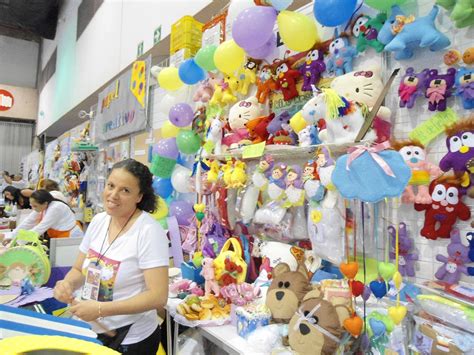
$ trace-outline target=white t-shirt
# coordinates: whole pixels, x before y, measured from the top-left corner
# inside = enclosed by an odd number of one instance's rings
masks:
[[[55,191],[50,191],[50,193],[54,198],[62,201],[66,203],[67,204],[68,202],[66,197],[62,192],[54,190]]]
[[[85,276],[89,264],[100,258],[99,265],[101,269],[101,279],[98,300],[103,301],[123,300],[133,297],[146,290],[146,286],[143,273],[144,269],[160,267],[169,265],[168,247],[168,240],[164,231],[159,224],[147,212],[142,212],[130,229],[115,240],[110,247],[107,238],[107,231],[111,217],[104,212],[95,216],[89,226],[80,247],[80,251],[87,255],[82,268]],[[110,330],[116,329],[133,323],[122,344],[133,344],[141,341],[151,335],[158,325],[157,310],[151,310],[143,313],[127,315],[119,315],[106,317],[100,322]],[[105,331],[92,322],[93,330],[100,334]]]

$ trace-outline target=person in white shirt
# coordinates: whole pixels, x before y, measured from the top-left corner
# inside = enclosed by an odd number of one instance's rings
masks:
[[[39,187],[41,189],[43,189],[49,192],[55,199],[60,200],[66,203],[67,204],[68,202],[66,196],[59,190],[59,186],[57,182],[53,180],[49,179],[45,179],[40,182]],[[20,192],[25,196],[30,197],[34,190],[28,189],[24,189]]]
[[[128,159],[114,165],[108,178],[103,195],[104,212],[95,216],[89,226],[80,247],[79,255],[74,265],[64,279],[56,284],[53,297],[62,302],[71,304],[70,311],[78,318],[90,322],[103,344],[124,354],[156,355],[160,338],[157,311],[162,311],[167,302],[168,292],[168,239],[160,224],[148,213],[156,210],[156,200],[152,187],[153,176],[146,166],[132,159]],[[74,299],[74,291],[79,291],[81,300]]]
[[[20,189],[27,187],[27,182],[26,182],[23,180],[21,175],[7,175],[9,174],[5,171],[3,174],[3,178],[6,184],[14,187]]]

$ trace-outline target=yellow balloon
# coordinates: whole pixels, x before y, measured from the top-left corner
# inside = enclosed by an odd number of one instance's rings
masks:
[[[299,111],[290,119],[289,124],[291,128],[292,128],[294,132],[298,134],[301,130],[305,128],[308,124],[303,117],[301,111]]]
[[[180,78],[179,77],[178,69],[174,67],[167,67],[160,71],[158,75],[158,82],[160,86],[161,87],[165,89],[165,90],[174,91],[178,89],[184,85]]]
[[[173,138],[177,136],[181,128],[174,126],[168,119],[163,125],[161,128],[161,134],[162,138]]]
[[[157,209],[152,215],[157,221],[167,216],[168,214],[168,207],[166,203],[162,197],[156,196],[156,199]]]
[[[240,68],[244,64],[245,58],[245,51],[234,42],[234,40],[227,40],[218,46],[214,54],[214,61],[217,68],[222,72],[226,74],[231,74]]]
[[[300,13],[285,10],[280,12],[277,18],[277,21],[281,38],[287,47],[292,50],[300,52],[311,49],[316,42],[319,41],[319,38],[315,21],[311,18],[301,13]]]

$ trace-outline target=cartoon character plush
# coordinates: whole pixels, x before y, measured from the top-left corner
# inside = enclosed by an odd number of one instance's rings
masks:
[[[412,173],[410,181],[402,196],[402,202],[407,203],[430,204],[432,201],[428,188],[430,181],[439,177],[442,173],[441,169],[437,166],[431,163],[426,160],[426,152],[424,146],[418,141],[406,140],[408,141],[393,141],[391,145],[393,149],[397,150],[410,168]],[[417,193],[414,192],[415,185],[418,189]]]
[[[450,16],[452,21],[455,23],[456,27],[461,28],[469,26],[474,24],[474,0],[437,0],[436,3],[443,7],[447,10],[451,12]]]
[[[446,172],[452,169],[457,176],[468,175],[467,166],[468,162],[474,157],[474,118],[460,120],[447,128],[446,129],[446,144],[448,151],[444,157],[440,161],[439,165],[442,171]]]
[[[269,177],[271,176],[271,173],[274,163],[273,157],[269,155],[265,155],[260,161],[254,172],[252,176],[252,182],[259,190],[263,190],[267,186]]]
[[[284,100],[288,101],[298,96],[298,92],[296,87],[296,83],[301,74],[298,70],[292,69],[292,60],[284,59],[276,62],[276,81],[277,89],[282,91],[283,96]]]
[[[280,263],[273,268],[272,273],[272,282],[268,290],[265,303],[270,310],[273,320],[278,323],[288,323],[298,309],[303,298],[311,289],[311,287],[306,268],[303,264],[299,264],[296,271],[291,271],[290,266],[285,263]]]
[[[207,133],[206,142],[212,142],[212,145],[214,149],[214,154],[222,154],[222,148],[223,128],[224,124],[218,115],[211,122],[210,126]]]
[[[469,252],[469,248],[462,244],[459,229],[454,228],[450,234],[451,238],[450,242],[447,247],[448,257],[440,254],[436,255],[436,260],[445,263],[437,271],[435,274],[436,278],[451,285],[459,282],[462,273],[468,275],[467,267],[464,265],[470,262],[468,254]]]
[[[227,77],[214,85],[214,93],[209,103],[212,105],[217,105],[224,106],[236,102],[238,98],[234,95],[238,88],[238,83],[237,79],[231,76],[227,76]]]
[[[214,89],[216,84],[218,83],[217,76],[217,75],[209,71],[208,75],[209,77],[203,81],[201,83],[194,95],[193,97],[193,101],[196,102],[201,101],[199,102],[207,103],[212,97],[214,93]]]
[[[419,73],[415,73],[414,68],[410,67],[406,69],[406,72],[401,81],[399,86],[398,93],[400,100],[399,106],[402,107],[413,108],[417,97],[422,96],[424,90],[426,86],[426,81],[428,77],[429,73],[429,69],[425,69]]]
[[[271,115],[257,118],[249,121],[246,123],[246,127],[249,133],[250,138],[254,144],[263,142],[267,140],[269,136],[269,133],[267,129],[268,126],[275,116],[273,112]]]
[[[456,68],[449,68],[446,74],[438,74],[438,70],[434,69],[430,71],[425,85],[426,89],[425,96],[428,100],[429,103],[428,108],[431,111],[445,111],[447,106],[447,99],[452,96],[452,90],[455,82]]]
[[[284,130],[288,131],[289,129],[289,123],[292,117],[289,112],[285,110],[280,113],[280,114],[275,116],[273,120],[271,121],[267,127],[267,132],[268,130],[269,134],[274,135],[279,131]]]
[[[273,67],[269,65],[265,65],[267,66],[263,66],[258,75],[257,80],[257,88],[256,97],[259,103],[264,104],[268,97],[271,92],[277,89],[277,85],[274,79],[274,74],[272,68]]]
[[[229,111],[228,122],[231,132],[224,137],[223,144],[230,147],[236,144],[243,144],[246,140],[249,144],[249,133],[246,127],[247,122],[262,116],[262,111],[256,97],[250,97],[250,98],[240,101],[233,105]]]
[[[321,142],[319,138],[319,136],[318,129],[313,125],[308,125],[299,132],[298,133],[298,138],[299,146],[302,147],[307,147],[313,145],[320,144]]]
[[[326,66],[324,62],[323,51],[319,49],[313,49],[307,53],[305,62],[303,64],[300,69],[301,75],[303,76],[303,80],[302,91],[312,91],[312,85],[316,85],[319,81],[322,73],[326,70]]]
[[[428,239],[436,240],[438,238],[449,238],[452,229],[458,218],[462,220],[467,220],[471,217],[470,209],[463,202],[459,184],[454,177],[443,177],[432,181],[429,187],[432,199],[432,204],[415,204],[414,206],[417,211],[425,211],[425,220],[424,225],[420,232],[420,234]]]
[[[460,67],[457,72],[455,77],[456,87],[456,95],[460,97],[462,101],[463,107],[465,109],[474,109],[474,68]]]
[[[474,47],[471,47],[464,51],[462,58],[464,63],[468,65],[470,65],[474,64]]]
[[[249,86],[256,83],[256,74],[259,66],[261,62],[260,60],[256,60],[249,58],[243,68],[239,72],[238,78],[239,84],[237,91],[242,95],[246,96],[248,92]]]
[[[357,39],[357,51],[360,53],[365,51],[368,45],[369,46],[375,49],[378,54],[384,50],[384,44],[377,39],[379,32],[382,28],[387,18],[386,14],[380,13],[374,18],[364,15],[363,15],[356,19],[352,28],[352,33]]]
[[[204,277],[205,281],[205,295],[210,295],[208,294],[214,293],[214,295],[219,296],[220,291],[220,287],[215,279],[214,260],[211,258],[204,258],[202,262],[202,268],[201,275]]]
[[[304,203],[305,191],[303,186],[302,175],[302,171],[301,167],[297,165],[294,165],[287,168],[287,174],[285,178],[286,186],[285,194],[286,196],[286,201],[284,207],[298,206],[302,206]]]
[[[352,65],[353,59],[357,56],[357,52],[356,48],[351,45],[347,35],[343,34],[339,35],[336,29],[334,40],[330,43],[329,48],[329,52],[327,64],[327,71],[336,75],[334,76],[338,76],[352,71]]]
[[[299,354],[322,354],[326,355],[335,354],[338,347],[341,341],[341,337],[345,332],[343,324],[345,320],[349,318],[351,313],[348,307],[344,305],[330,302],[322,298],[322,294],[317,290],[314,290],[305,295],[301,304],[297,311],[292,317],[289,324],[289,343],[292,349]]]
[[[406,224],[402,221],[399,225],[398,247],[399,249],[399,271],[403,277],[404,276],[415,277],[415,261],[418,260],[418,254],[412,250],[414,245],[412,238],[409,237]],[[394,226],[388,226],[388,232],[392,240],[392,247],[394,251],[396,247],[396,230]],[[394,260],[396,256],[393,250],[390,254],[390,258]]]

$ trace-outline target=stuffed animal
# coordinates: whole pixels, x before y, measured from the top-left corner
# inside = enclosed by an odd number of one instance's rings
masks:
[[[457,176],[468,175],[467,164],[474,156],[474,118],[460,120],[447,128],[446,129],[446,144],[448,151],[444,157],[440,161],[439,166],[445,173],[452,169]]]
[[[474,47],[471,47],[464,51],[462,58],[464,63],[468,65],[470,65],[474,64]]]
[[[474,68],[460,67],[457,72],[455,77],[456,87],[456,95],[460,97],[462,101],[463,107],[466,110],[474,108]]]
[[[288,323],[298,309],[303,298],[311,289],[311,287],[306,268],[303,264],[299,265],[296,271],[291,271],[290,267],[285,263],[281,263],[272,269],[272,282],[267,292],[265,303],[270,310],[272,315],[272,319],[277,323]]]
[[[223,173],[223,180],[226,187],[230,186],[232,184],[231,179],[233,168],[233,164],[231,160],[229,160],[226,164],[221,167],[221,169]]]
[[[247,180],[247,176],[245,171],[246,167],[246,164],[242,161],[237,160],[234,165],[234,167],[231,176],[231,184],[227,187],[234,188],[240,188],[244,187]]]
[[[207,103],[212,97],[214,93],[214,88],[218,81],[217,80],[217,75],[211,72],[208,73],[209,77],[203,81],[201,83],[194,95],[193,97],[193,101],[196,102],[201,101],[199,102]]]
[[[415,277],[415,261],[418,260],[418,254],[412,250],[414,245],[412,238],[409,237],[406,224],[402,221],[399,225],[399,238],[398,242],[399,254],[399,272],[403,276]],[[396,246],[396,230],[394,226],[388,226],[388,232],[392,240],[392,249],[395,250]],[[394,261],[396,256],[393,250],[390,254],[390,258]]]
[[[285,110],[280,113],[280,114],[275,116],[273,120],[271,121],[267,127],[267,132],[268,130],[269,134],[274,135],[279,131],[284,130],[288,131],[289,129],[289,123],[292,117],[289,112]]]
[[[410,67],[406,69],[406,72],[401,81],[399,86],[398,93],[400,100],[399,106],[409,108],[409,109],[413,108],[417,97],[422,96],[425,88],[429,73],[429,69],[425,69],[419,73],[415,73],[414,68]]]
[[[262,111],[256,97],[250,97],[250,98],[240,101],[233,105],[229,111],[228,122],[231,132],[224,137],[223,142],[224,145],[231,147],[236,144],[243,144],[245,140],[250,144],[249,133],[246,127],[247,122],[262,116]]]
[[[452,92],[455,81],[456,69],[454,68],[449,68],[446,74],[438,74],[438,70],[434,69],[430,71],[427,79],[425,83],[426,90],[425,95],[429,102],[428,109],[431,111],[445,111],[447,106],[447,99],[452,96]]]
[[[334,304],[322,298],[322,294],[317,290],[313,290],[304,296],[302,303],[295,314],[293,315],[289,324],[289,343],[292,349],[299,354],[321,354],[328,355],[335,354],[341,341],[342,336],[345,332],[343,325],[345,320],[350,317],[350,311],[347,306],[339,304]]]
[[[211,258],[204,258],[202,262],[202,268],[201,275],[204,277],[205,281],[205,295],[210,295],[208,294],[214,293],[215,296],[219,296],[220,291],[220,287],[215,279],[214,260]]]
[[[429,187],[429,191],[433,200],[431,204],[415,204],[414,206],[417,211],[425,211],[425,220],[424,225],[420,232],[420,234],[428,239],[436,240],[438,238],[449,238],[452,229],[458,218],[466,221],[471,217],[470,208],[463,203],[459,184],[455,178],[451,177],[443,177],[432,181]]]
[[[319,49],[314,49],[307,52],[306,59],[300,69],[301,75],[303,76],[303,80],[302,91],[312,91],[312,85],[316,85],[319,81],[322,73],[326,70],[326,66],[324,60],[323,51]]]
[[[246,127],[249,133],[249,136],[253,144],[260,143],[268,140],[269,134],[267,128],[270,123],[275,117],[274,113],[270,114],[272,115],[257,118],[249,121],[246,123]]]
[[[335,77],[352,71],[352,65],[353,59],[357,56],[357,52],[356,48],[351,45],[347,35],[342,34],[339,36],[336,29],[334,40],[330,43],[329,48],[329,52],[327,64],[327,71],[330,73],[334,73]]]
[[[238,78],[239,86],[237,90],[242,95],[246,96],[248,93],[249,86],[256,83],[256,72],[258,71],[258,67],[261,62],[260,60],[256,60],[249,58],[243,68],[239,72]]]
[[[268,97],[271,92],[277,89],[277,85],[274,79],[274,75],[272,67],[273,66],[267,65],[263,66],[258,75],[257,80],[257,90],[256,97],[259,103],[264,104],[267,100]]]
[[[399,6],[392,6],[391,15],[379,32],[378,39],[381,43],[385,44],[385,51],[390,51],[395,52],[395,59],[400,60],[408,59],[412,57],[416,48],[421,47],[428,47],[432,51],[438,51],[450,46],[450,41],[446,36],[436,29],[434,22],[439,11],[438,6],[434,6],[430,13],[427,16],[415,18],[412,16],[406,16]]]
[[[214,93],[209,103],[212,105],[217,105],[224,106],[236,102],[238,98],[234,95],[238,88],[238,84],[237,79],[231,76],[227,76],[227,77],[214,85]]]
[[[424,146],[418,141],[406,140],[408,141],[393,141],[391,145],[393,149],[398,151],[412,171],[412,175],[408,185],[405,190],[402,196],[402,202],[407,203],[430,204],[432,201],[428,188],[430,181],[439,177],[442,173],[441,169],[437,166],[431,163],[426,160],[426,152]],[[416,186],[418,190],[415,195],[414,187]]]
[[[451,12],[450,16],[456,27],[461,28],[469,26],[474,24],[474,0],[437,0],[436,3]]]
[[[302,74],[297,70],[292,69],[292,61],[288,59],[278,61],[274,64],[276,67],[276,88],[282,92],[284,101],[288,101],[298,96],[298,91],[296,87],[297,81]]]
[[[318,129],[313,125],[308,125],[299,132],[298,133],[298,138],[299,146],[302,147],[307,147],[312,145],[321,144],[319,137]]]
[[[465,264],[470,262],[468,254],[469,252],[469,248],[462,244],[459,229],[455,228],[450,232],[451,240],[447,247],[448,257],[439,254],[435,257],[437,261],[444,263],[435,274],[436,278],[451,285],[459,282],[462,273],[468,275],[467,268]]]
[[[211,122],[210,126],[208,130],[207,135],[206,142],[212,142],[214,149],[214,154],[222,154],[222,148],[223,128],[224,124],[221,119],[217,115]]]
[[[352,33],[357,39],[357,51],[360,53],[365,51],[368,45],[369,46],[375,49],[378,54],[384,50],[384,44],[377,39],[379,32],[382,28],[387,19],[387,15],[384,13],[380,13],[374,18],[365,15],[361,15],[356,19],[352,28]]]

